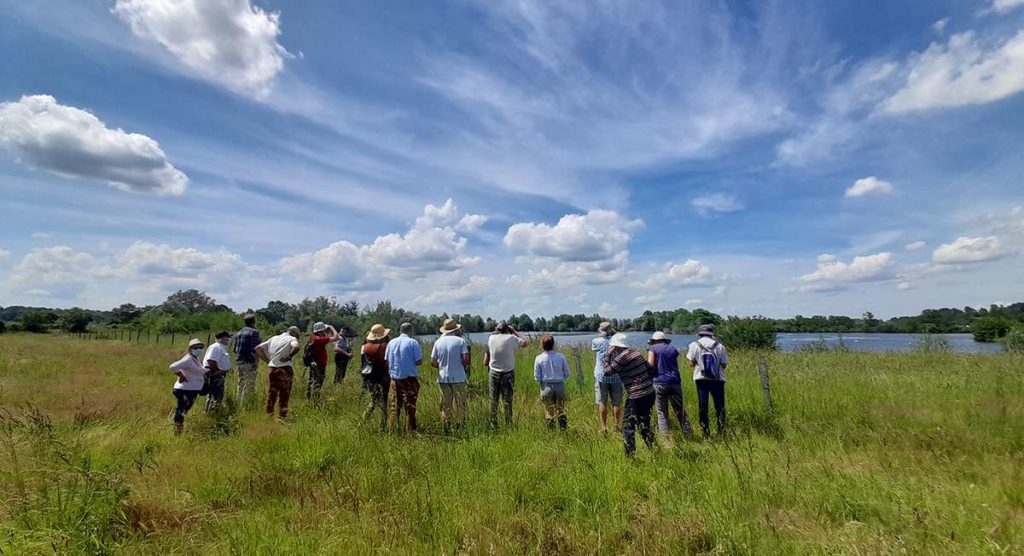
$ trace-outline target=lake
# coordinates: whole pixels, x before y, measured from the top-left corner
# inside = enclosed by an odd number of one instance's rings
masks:
[[[842,341],[850,350],[870,352],[909,351],[920,341],[921,334],[852,333],[841,335]],[[974,342],[972,334],[937,334],[933,336],[947,339],[954,351],[966,353],[997,353],[1003,351],[1002,344]],[[796,351],[802,346],[823,339],[832,347],[840,343],[840,335],[832,333],[819,334],[807,333],[779,333],[778,342],[783,351]],[[595,334],[555,333],[556,345],[588,345]],[[631,338],[631,344],[638,347],[646,346],[646,340],[650,337],[650,333],[628,333]],[[688,345],[695,336],[668,334],[675,345]],[[490,333],[468,333],[468,338],[475,343],[485,343]],[[435,337],[426,335],[419,338],[429,341]],[[523,333],[529,336],[538,336],[542,333]]]

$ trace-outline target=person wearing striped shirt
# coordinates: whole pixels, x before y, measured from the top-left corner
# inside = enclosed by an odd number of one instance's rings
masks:
[[[638,431],[649,449],[654,449],[655,439],[651,424],[651,413],[656,397],[652,373],[645,357],[640,353],[629,346],[629,336],[619,332],[611,338],[605,364],[606,374],[612,374],[620,377],[627,393],[627,398],[624,409],[622,431],[626,456],[632,458],[636,451],[635,436]]]

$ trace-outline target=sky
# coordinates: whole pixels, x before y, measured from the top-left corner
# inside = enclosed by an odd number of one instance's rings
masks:
[[[641,311],[704,307],[726,315],[915,314],[923,309],[1024,301],[1024,0],[840,1],[462,1],[408,2],[297,0],[0,0],[0,304],[108,309],[122,303],[155,304],[177,289],[198,288],[238,310],[321,295],[369,303],[385,299],[424,313],[638,315]]]

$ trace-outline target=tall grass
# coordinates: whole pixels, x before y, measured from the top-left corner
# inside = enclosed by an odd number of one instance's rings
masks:
[[[817,353],[769,353],[776,416],[764,414],[754,353],[733,353],[727,392],[733,434],[724,442],[685,441],[679,433],[652,453],[641,448],[636,462],[624,459],[620,438],[599,436],[593,402],[592,353],[579,352],[586,381],[569,380],[568,432],[547,431],[532,372],[535,344],[518,354],[514,428],[487,429],[488,402],[480,345],[473,350],[469,428],[453,436],[442,435],[434,370],[422,369],[421,436],[383,435],[359,417],[364,404],[356,375],[328,388],[320,405],[307,405],[297,379],[291,421],[282,424],[253,409],[207,419],[198,404],[188,417],[184,436],[172,436],[169,362],[178,356],[177,349],[69,339],[40,344],[37,337],[13,335],[0,338],[0,549],[5,553],[364,553],[384,551],[411,553],[762,553],[1017,552],[1024,547],[1024,357],[1012,355]],[[690,417],[697,417],[692,383],[684,383]]]

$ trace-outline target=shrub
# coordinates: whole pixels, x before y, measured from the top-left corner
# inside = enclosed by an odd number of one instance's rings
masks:
[[[947,338],[929,333],[923,333],[912,347],[912,351],[919,353],[945,353],[952,352],[952,346]]]
[[[1024,353],[1024,327],[1017,327],[1013,329],[1006,335],[1005,340],[1004,347],[1006,351],[1014,353]]]
[[[777,349],[776,332],[774,320],[763,317],[741,318],[731,317],[718,327],[718,337],[728,348],[739,349],[762,349],[773,350]]]
[[[1007,334],[1016,323],[1012,320],[1002,317],[982,317],[975,320],[971,326],[971,331],[976,342],[993,342],[1007,335]]]
[[[47,332],[56,324],[57,316],[53,311],[42,309],[34,309],[25,312],[20,316],[18,322],[22,331],[36,333],[42,333]]]
[[[816,340],[803,345],[799,349],[800,352],[807,353],[847,353],[851,351],[849,347],[845,343],[841,334],[839,334],[836,345],[830,346],[827,340],[822,335]]]

